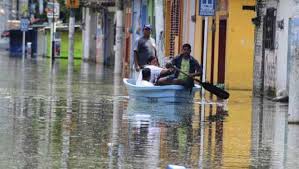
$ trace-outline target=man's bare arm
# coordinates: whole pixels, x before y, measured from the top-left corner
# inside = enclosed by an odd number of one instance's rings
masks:
[[[174,72],[170,69],[164,69],[160,72],[160,76],[164,76],[172,74]]]
[[[134,60],[136,72],[137,71],[141,70],[140,69],[138,58],[138,55],[136,51],[134,51]]]

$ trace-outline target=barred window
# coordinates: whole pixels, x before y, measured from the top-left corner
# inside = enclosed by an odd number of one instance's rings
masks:
[[[271,49],[272,51],[275,47],[275,40],[276,16],[276,9],[274,8],[268,8],[266,12],[266,16],[264,18],[264,27],[263,31],[264,35],[264,47],[267,49]]]

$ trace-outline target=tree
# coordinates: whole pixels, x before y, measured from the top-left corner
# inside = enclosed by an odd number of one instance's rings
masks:
[[[64,23],[65,23],[69,22],[70,14],[70,9],[69,9],[66,7],[65,0],[57,0],[57,1],[60,5],[60,18],[63,22]],[[80,5],[78,9],[74,10],[75,20],[77,21],[81,21],[82,17],[82,5]]]

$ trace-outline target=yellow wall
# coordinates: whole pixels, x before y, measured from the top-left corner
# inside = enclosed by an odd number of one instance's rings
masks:
[[[218,53],[219,31],[219,18],[227,18],[226,56],[225,71],[225,87],[231,89],[243,89],[250,90],[252,89],[253,71],[253,62],[254,40],[254,26],[251,21],[252,18],[255,17],[255,12],[247,10],[242,10],[242,5],[255,5],[255,0],[246,0],[240,1],[232,0],[228,0],[228,7],[226,11],[217,12],[215,18],[216,25],[215,44],[214,53],[215,51],[214,66],[214,83],[217,82],[218,64]],[[198,5],[199,1],[197,1],[196,10],[197,12],[196,21],[195,40],[194,55],[198,61],[201,61],[202,43],[202,19],[204,18],[198,15]],[[210,79],[211,73],[211,51],[212,46],[211,42],[212,34],[212,17],[209,17],[209,26],[208,49],[206,77],[207,81],[211,80]]]
[[[247,10],[242,10],[242,5],[255,5],[255,0],[244,0],[242,1],[230,0],[228,9],[229,9],[228,25],[227,30],[227,50],[226,54],[227,58],[226,71],[226,80],[225,85],[231,89],[252,89],[253,73],[254,39],[254,26],[251,21],[252,18],[255,17],[255,12]]]
[[[201,18],[198,14],[198,0],[197,1],[196,9],[197,13],[196,11],[196,16],[195,33],[194,45],[193,49],[194,53],[194,57],[200,62],[201,54],[202,47],[201,49],[202,43],[201,39],[202,37],[202,16]]]

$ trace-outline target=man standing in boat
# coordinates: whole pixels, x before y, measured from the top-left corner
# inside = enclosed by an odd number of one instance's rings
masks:
[[[170,84],[183,85],[189,88],[190,82],[192,82],[191,85],[193,85],[193,78],[197,76],[201,76],[202,74],[202,69],[198,62],[194,57],[190,55],[191,51],[191,45],[187,43],[183,45],[182,49],[182,53],[174,58],[171,62],[171,63],[175,68],[179,70],[180,71],[176,71],[173,75],[162,78],[159,79],[158,84],[159,85],[168,85]],[[183,72],[185,73],[180,73]]]
[[[135,69],[137,72],[145,65],[146,65],[148,60],[150,56],[157,56],[156,53],[157,53],[156,50],[155,43],[154,39],[150,37],[151,31],[151,25],[144,25],[143,30],[143,35],[142,37],[138,39],[137,44],[134,49],[134,57]]]

